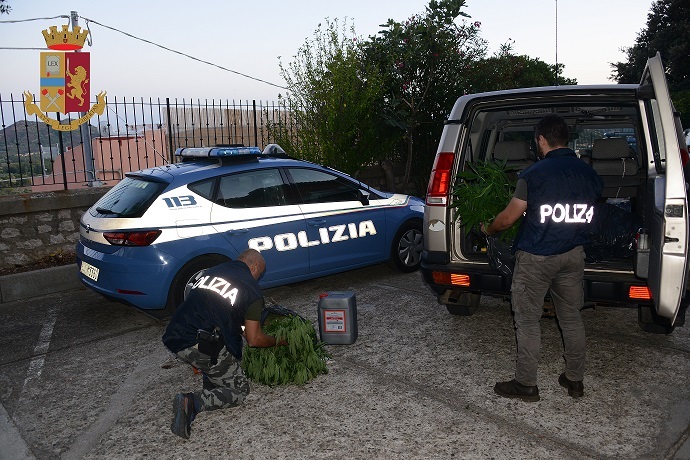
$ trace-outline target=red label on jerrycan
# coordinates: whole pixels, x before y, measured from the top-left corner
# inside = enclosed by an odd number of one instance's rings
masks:
[[[355,342],[357,338],[357,319],[356,300],[355,293],[351,291],[331,291],[320,295],[318,306],[318,319],[320,335],[320,340],[328,344],[351,344]]]

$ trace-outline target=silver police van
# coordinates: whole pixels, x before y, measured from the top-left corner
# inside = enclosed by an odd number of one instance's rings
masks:
[[[602,223],[604,236],[593,235],[594,242],[589,249],[584,280],[585,304],[638,307],[640,327],[647,332],[668,333],[684,322],[687,301],[688,201],[684,168],[688,156],[679,117],[671,102],[661,59],[658,54],[649,60],[639,85],[564,86],[529,88],[465,95],[457,100],[444,127],[428,186],[423,226],[424,244],[421,267],[425,280],[451,314],[471,315],[479,305],[481,296],[496,296],[510,299],[511,273],[489,263],[487,238],[477,229],[467,228],[454,202],[454,190],[462,180],[463,172],[473,163],[501,162],[519,171],[538,161],[533,139],[533,129],[538,120],[548,114],[558,114],[567,121],[571,132],[571,148],[601,176],[605,185],[601,205],[615,211]]]

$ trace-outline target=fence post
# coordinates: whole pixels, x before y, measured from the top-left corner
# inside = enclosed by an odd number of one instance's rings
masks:
[[[65,159],[65,152],[63,140],[63,133],[60,129],[58,132],[59,148],[59,152],[61,160],[62,169],[63,175],[63,180],[64,190],[68,190],[67,179],[67,175]],[[60,124],[60,112],[56,112],[58,124]],[[75,176],[76,178],[76,171]]]
[[[173,148],[173,143],[171,119],[170,106],[169,99],[170,98],[166,97],[166,107],[168,135],[169,153],[169,157],[170,163],[174,163],[173,153],[174,155]]]
[[[254,128],[254,145],[258,147],[258,128],[257,121],[256,106],[256,102],[257,101],[253,100],[253,108]]]
[[[104,184],[98,179],[96,171],[92,148],[91,125],[89,121],[79,126],[80,133],[82,141],[82,150],[84,158],[84,164],[87,183],[88,187],[99,187]],[[79,14],[75,11],[71,11],[71,25],[73,30],[78,24]],[[86,112],[79,112],[79,117],[83,117]],[[75,52],[80,52],[80,50],[76,50]],[[76,170],[75,172],[75,181],[76,179]]]

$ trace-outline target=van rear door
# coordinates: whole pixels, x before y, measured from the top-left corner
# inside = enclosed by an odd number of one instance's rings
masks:
[[[681,301],[686,292],[688,243],[688,204],[682,160],[674,108],[670,96],[660,55],[657,53],[655,57],[649,59],[642,77],[639,92],[646,114],[646,122],[649,128],[647,143],[650,154],[649,160],[654,162],[654,166],[649,168],[649,179],[653,184],[651,189],[654,193],[653,210],[647,210],[647,225],[650,235],[650,259],[648,283],[657,313],[674,321],[678,313]]]

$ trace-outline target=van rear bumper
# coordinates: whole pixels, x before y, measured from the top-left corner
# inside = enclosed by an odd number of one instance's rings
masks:
[[[421,272],[426,283],[438,296],[442,296],[449,291],[478,293],[490,296],[510,296],[512,277],[504,275],[493,269],[485,262],[473,262],[441,264],[433,264],[423,257],[421,265]],[[585,302],[618,306],[634,306],[642,304],[651,304],[651,300],[639,297],[640,288],[647,288],[645,280],[637,278],[632,271],[628,272],[624,271],[606,272],[599,269],[586,268],[584,278],[584,290]],[[452,285],[449,274],[454,275]]]

